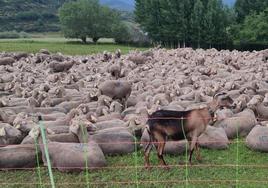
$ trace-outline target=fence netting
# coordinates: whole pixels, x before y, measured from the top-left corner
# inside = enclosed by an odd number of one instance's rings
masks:
[[[189,155],[189,147],[186,141],[184,154],[176,155],[164,155],[165,159],[168,164],[169,169],[164,169],[163,166],[158,165],[158,158],[155,148],[150,155],[151,167],[149,170],[144,168],[144,152],[141,146],[146,143],[142,142],[139,137],[135,137],[135,141],[132,143],[125,142],[103,143],[98,143],[112,145],[135,144],[135,151],[131,154],[112,156],[105,156],[107,162],[107,166],[98,168],[92,167],[88,167],[88,161],[86,161],[84,170],[80,172],[65,173],[59,172],[53,163],[53,159],[47,146],[48,142],[46,137],[44,128],[40,121],[41,134],[43,142],[42,145],[36,139],[34,145],[36,152],[36,167],[32,168],[1,168],[0,175],[0,187],[41,187],[39,188],[48,187],[267,187],[268,183],[268,155],[265,153],[254,151],[248,148],[245,143],[245,138],[240,137],[238,128],[237,134],[235,139],[230,140],[229,148],[225,150],[214,150],[203,148],[200,149],[203,160],[198,162],[194,154],[192,166],[188,163]],[[40,149],[41,145],[45,148],[45,153],[43,153],[47,162],[46,166],[43,165]],[[85,157],[87,152],[91,152],[90,148],[84,149]],[[19,155],[18,151],[12,155]],[[169,141],[176,143],[177,141]]]

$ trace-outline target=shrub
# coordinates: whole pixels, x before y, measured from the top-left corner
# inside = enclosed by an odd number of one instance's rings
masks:
[[[29,38],[30,36],[29,34],[25,32],[10,31],[6,31],[4,32],[0,32],[0,39],[9,39],[24,38]]]
[[[151,42],[148,36],[135,24],[129,22],[124,24],[126,26],[122,26],[115,37],[115,42],[121,44],[131,44],[141,46],[148,46],[152,43]]]

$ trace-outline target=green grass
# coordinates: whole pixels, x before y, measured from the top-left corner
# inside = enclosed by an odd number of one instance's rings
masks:
[[[104,51],[108,51],[113,52],[118,49],[121,49],[122,53],[127,53],[132,50],[138,49],[139,50],[146,50],[147,48],[136,47],[124,45],[120,45],[114,44],[112,39],[101,39],[98,44],[83,44],[76,40],[65,39],[60,37],[52,37],[48,38],[42,38],[20,39],[0,39],[0,51],[13,52],[22,52],[37,53],[41,49],[47,49],[53,53],[60,52],[66,55],[85,55],[103,52]]]
[[[194,158],[194,165],[188,168],[188,184],[186,184],[186,166],[177,166],[173,167],[168,171],[156,166],[150,171],[143,169],[143,158],[142,151],[137,151],[137,158],[135,153],[125,156],[107,157],[108,164],[108,168],[106,169],[93,172],[89,172],[89,187],[177,187],[189,187],[194,188],[219,187],[228,188],[233,187],[258,188],[267,187],[268,179],[268,166],[267,153],[261,153],[249,150],[239,139],[239,144],[234,143],[230,145],[229,149],[220,151],[201,149],[203,159],[203,163],[198,163]],[[30,171],[18,171],[0,172],[0,187],[24,188],[33,187],[40,187],[38,176],[37,169]],[[86,178],[86,173],[61,173],[55,170],[53,171],[56,184],[56,187],[77,187],[82,188],[87,187]],[[167,162],[171,165],[178,165],[180,161],[186,160],[185,155],[180,156],[165,156]],[[42,166],[41,177],[42,187],[50,187],[50,183],[47,169]],[[157,165],[157,158],[154,152],[151,156],[152,165]]]

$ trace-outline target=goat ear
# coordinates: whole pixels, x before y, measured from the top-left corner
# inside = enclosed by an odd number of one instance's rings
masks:
[[[0,137],[2,137],[6,136],[6,132],[4,127],[3,127],[1,128],[0,129]]]

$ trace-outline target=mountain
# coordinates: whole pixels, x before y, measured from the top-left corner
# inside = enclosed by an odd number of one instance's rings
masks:
[[[133,11],[135,7],[135,0],[100,0],[100,2],[101,4],[109,6],[109,7],[125,11]]]
[[[100,3],[108,6],[112,8],[113,8],[126,11],[133,11],[135,7],[135,0],[100,0]],[[223,0],[223,3],[229,6],[234,6],[234,5],[236,1],[237,0]]]
[[[60,29],[58,15],[58,8],[65,2],[75,0],[0,0],[0,31],[10,31],[15,30],[19,31],[34,32],[59,31]],[[123,20],[133,20],[133,11],[135,8],[135,0],[100,0],[100,3],[108,6],[115,9],[121,10]],[[236,0],[223,0],[226,5],[233,6]]]
[[[58,31],[60,29],[58,16],[57,15],[57,10],[65,0],[56,0],[58,1],[52,0],[0,0],[0,31],[9,31],[14,30],[18,31],[35,32]]]
[[[234,6],[234,5],[236,1],[237,0],[223,0],[223,3],[229,6]]]

